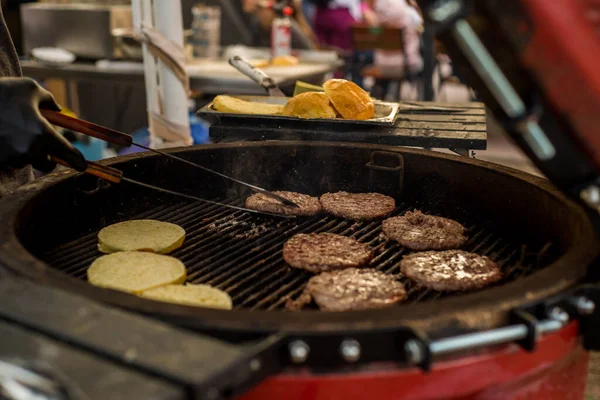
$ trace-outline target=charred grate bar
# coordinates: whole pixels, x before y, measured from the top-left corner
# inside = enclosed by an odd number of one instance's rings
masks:
[[[182,226],[188,232],[184,246],[171,254],[184,262],[188,270],[188,282],[209,284],[228,292],[233,299],[235,307],[256,310],[275,310],[283,308],[287,299],[298,297],[312,273],[289,267],[284,261],[281,254],[284,242],[297,233],[330,232],[352,237],[373,247],[377,252],[370,266],[396,276],[406,285],[410,302],[430,301],[448,295],[432,290],[420,288],[402,276],[399,269],[399,262],[409,251],[394,242],[386,241],[381,234],[381,221],[356,222],[328,216],[321,216],[291,220],[280,220],[252,215],[241,211],[232,211],[221,206],[184,202],[169,206],[163,206],[135,216],[131,219],[147,218],[168,221]],[[462,249],[491,257],[502,267],[505,275],[503,282],[512,281],[529,274],[549,264],[554,257],[550,242],[538,248],[526,244],[509,242],[494,232],[466,221],[459,221],[468,228],[469,241]],[[72,277],[85,280],[87,268],[93,260],[101,255],[97,248],[96,232],[74,241],[52,248],[42,258],[54,268]],[[222,201],[228,204],[243,205],[244,199],[232,198]],[[402,204],[394,211],[393,216],[401,214],[412,207]]]

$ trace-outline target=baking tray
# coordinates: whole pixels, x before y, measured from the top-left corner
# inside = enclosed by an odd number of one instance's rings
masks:
[[[393,126],[397,117],[399,108],[399,104],[389,102],[375,101],[375,114],[374,118],[367,120],[354,120],[338,118],[332,119],[328,118],[310,119],[304,119],[296,117],[277,115],[264,115],[246,114],[226,113],[217,111],[213,107],[213,102],[211,102],[197,111],[197,115],[211,122],[216,122],[222,119],[238,119],[263,121],[266,119],[270,120],[296,122],[315,122],[340,125],[341,124],[384,126]],[[254,96],[232,95],[227,95],[250,102],[285,105],[290,98],[286,97]]]

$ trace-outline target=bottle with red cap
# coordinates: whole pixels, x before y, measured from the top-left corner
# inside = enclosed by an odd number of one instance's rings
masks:
[[[277,15],[272,24],[271,41],[271,47],[272,57],[291,55],[291,25],[290,18],[293,13],[292,7],[287,6],[278,11],[274,8],[277,13]]]

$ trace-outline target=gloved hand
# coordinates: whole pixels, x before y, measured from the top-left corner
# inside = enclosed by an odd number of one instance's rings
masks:
[[[60,107],[55,102],[53,96],[34,81],[27,78],[0,78],[0,166],[20,168],[28,164],[41,171],[49,172],[57,165],[49,159],[50,154],[65,161],[77,170],[82,171],[86,169],[86,162],[82,154],[69,143],[66,139],[56,132],[51,124],[39,113],[41,108],[60,111]]]

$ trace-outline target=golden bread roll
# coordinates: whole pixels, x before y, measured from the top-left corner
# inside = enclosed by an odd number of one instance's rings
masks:
[[[293,116],[301,118],[336,118],[336,111],[332,106],[328,97],[325,93],[313,92],[306,92],[293,97],[287,103],[283,111],[283,116]]]
[[[218,95],[213,101],[213,108],[217,111],[228,113],[261,115],[281,115],[285,106],[277,104],[259,103],[246,101],[238,98],[222,95]]]
[[[267,59],[263,60],[255,60],[251,61],[252,66],[253,66],[256,68],[263,68],[268,66],[269,64],[269,60],[265,60]]]
[[[160,286],[172,284],[180,284],[185,281],[187,274],[185,266],[181,261],[173,257],[146,252],[126,251],[102,256],[95,260],[88,269],[87,274],[89,283],[96,286],[137,294]]]
[[[112,253],[122,251],[144,251],[162,254],[167,254],[178,248],[183,244],[186,233],[182,227],[171,223],[153,220],[131,220],[114,224],[102,229],[98,234],[98,250],[104,253]]]
[[[294,66],[299,64],[299,59],[296,57],[289,55],[285,55],[281,56],[277,56],[272,59],[270,64],[273,66]]]
[[[185,286],[179,285],[167,285],[158,287],[142,292],[139,296],[154,300],[177,304],[185,305],[229,310],[232,309],[232,298],[225,292],[209,285],[199,284],[186,284]]]
[[[336,109],[345,119],[358,120],[365,120],[373,118],[374,114],[374,104],[369,94],[353,82],[342,79],[330,79],[323,84],[324,90]]]

